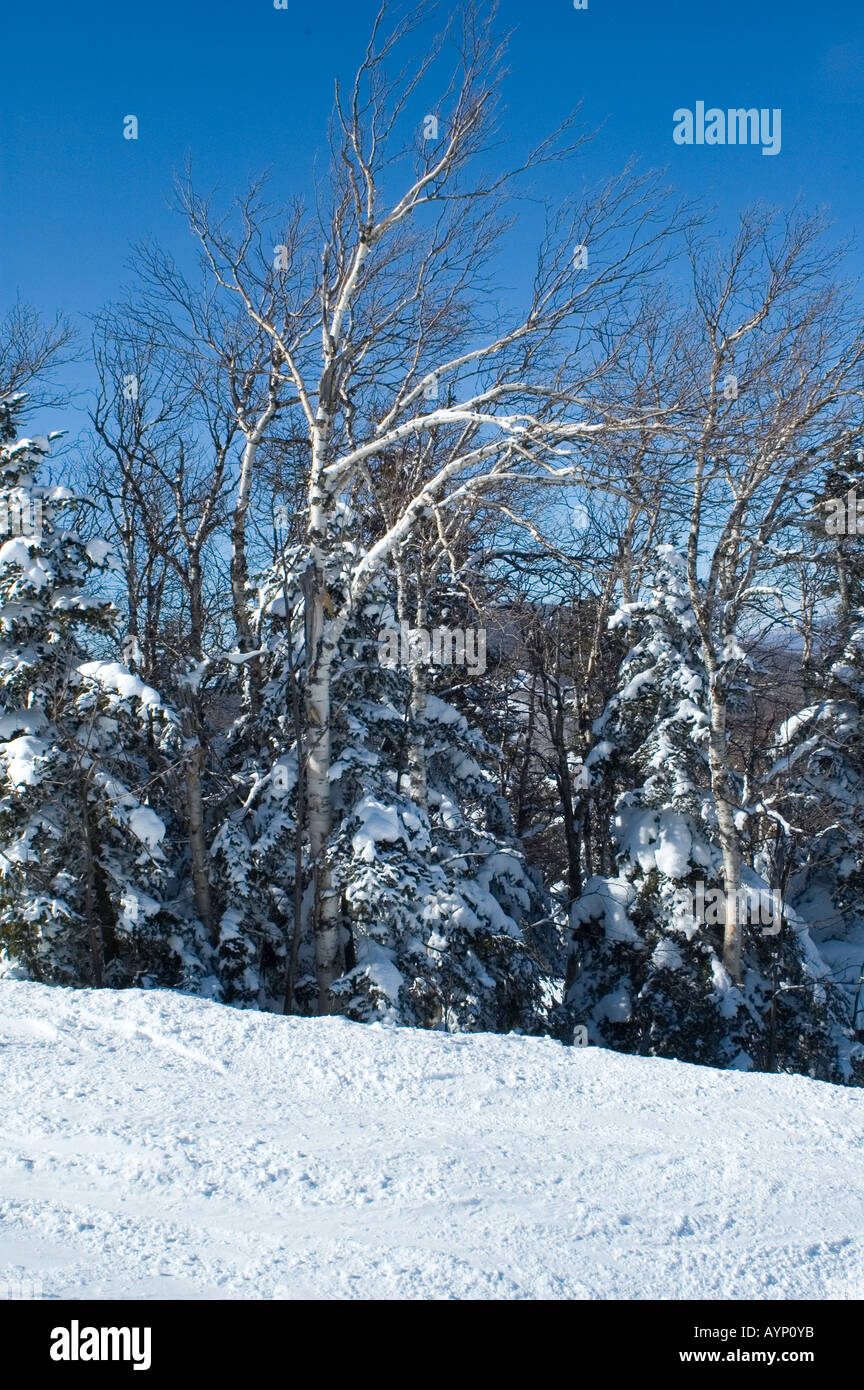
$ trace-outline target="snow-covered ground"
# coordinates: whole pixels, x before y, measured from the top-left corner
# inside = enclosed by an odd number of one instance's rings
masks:
[[[74,992],[12,982],[0,985],[0,1281],[39,1280],[47,1298],[830,1298],[864,1297],[864,1094],[798,1078],[732,1073],[513,1036],[449,1036],[329,1020],[298,1020],[236,1010],[167,992]]]

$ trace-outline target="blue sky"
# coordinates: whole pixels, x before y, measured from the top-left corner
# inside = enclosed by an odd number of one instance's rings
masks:
[[[283,12],[269,0],[85,0],[77,5],[42,0],[4,18],[4,68],[0,101],[0,308],[19,295],[49,313],[58,308],[83,317],[117,294],[128,277],[124,264],[131,242],[150,236],[181,249],[188,234],[166,203],[173,173],[191,152],[199,185],[232,191],[267,166],[279,191],[309,190],[312,153],[322,151],[336,73],[348,78],[363,49],[376,5],[373,0],[333,0],[315,5],[292,0]],[[841,234],[861,234],[864,209],[864,22],[860,0],[735,0],[709,6],[682,0],[590,0],[587,11],[575,11],[571,0],[501,0],[500,22],[514,29],[503,119],[503,136],[519,148],[548,131],[580,100],[587,126],[605,125],[581,163],[588,182],[612,173],[632,154],[645,165],[665,167],[676,188],[716,204],[725,225],[751,200],[827,206]],[[782,151],[775,157],[764,157],[758,147],[681,147],[672,143],[673,110],[700,100],[709,106],[782,108]],[[135,113],[141,123],[137,142],[122,139],[123,116]],[[519,244],[518,227],[511,248],[514,268],[533,248]],[[864,269],[861,248],[852,256],[855,270]],[[86,384],[86,365],[74,374]]]

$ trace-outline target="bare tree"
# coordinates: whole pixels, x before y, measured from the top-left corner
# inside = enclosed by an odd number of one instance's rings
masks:
[[[208,865],[204,786],[208,735],[196,685],[183,678],[190,665],[204,662],[206,642],[214,636],[208,612],[205,556],[213,556],[215,539],[224,521],[230,456],[237,431],[233,416],[220,412],[210,377],[178,372],[176,358],[137,318],[118,311],[103,316],[93,350],[100,381],[91,417],[101,448],[94,461],[93,479],[110,519],[122,559],[129,630],[123,652],[127,663],[168,692],[182,710],[185,749],[182,767],[175,769],[183,788],[183,806],[197,914],[208,929],[213,929]],[[218,587],[209,593],[209,603],[218,603]]]
[[[67,393],[56,390],[53,384],[53,374],[76,357],[75,331],[68,318],[59,314],[51,321],[45,321],[36,309],[18,300],[0,320],[0,397],[25,394],[29,397],[28,409],[59,405],[67,400]]]

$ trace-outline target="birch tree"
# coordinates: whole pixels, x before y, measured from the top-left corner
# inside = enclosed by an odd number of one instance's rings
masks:
[[[272,344],[273,360],[296,394],[307,440],[305,717],[308,730],[307,806],[315,880],[314,924],[320,1011],[332,1008],[330,988],[342,969],[339,895],[326,854],[331,831],[330,748],[331,689],[341,638],[369,584],[433,507],[445,512],[477,496],[493,480],[514,486],[527,480],[571,478],[581,466],[577,450],[602,432],[639,430],[645,421],[603,398],[600,386],[633,323],[627,312],[641,281],[664,255],[682,214],[661,209],[658,180],[627,171],[597,191],[550,208],[525,309],[503,313],[489,300],[485,282],[511,225],[519,179],[551,163],[567,166],[579,147],[571,120],[510,170],[492,168],[503,51],[476,8],[460,7],[439,37],[425,41],[426,10],[416,10],[386,29],[383,8],[353,83],[336,86],[329,179],[319,187],[314,257],[302,229],[277,241],[284,268],[280,294],[262,311],[262,288],[271,284],[266,217],[258,188],[239,203],[236,232],[186,182],[183,203],[220,289],[236,296]],[[415,493],[408,488],[398,515],[349,563],[343,542],[345,510],[363,506],[364,491],[391,450],[436,435],[438,464]],[[584,330],[615,304],[615,329],[600,352]],[[459,59],[434,101],[428,101],[442,62],[454,45]]]
[[[688,585],[709,678],[709,761],[728,902],[723,961],[733,981],[741,980],[742,928],[733,908],[741,885],[742,845],[738,812],[740,797],[730,756],[729,704],[745,663],[744,645],[761,624],[775,625],[783,611],[783,566],[799,549],[797,496],[820,462],[833,457],[851,436],[862,385],[864,341],[847,291],[836,281],[840,252],[829,245],[822,220],[793,213],[781,218],[759,208],[745,215],[728,249],[694,241],[691,247],[694,310],[681,362],[688,399],[668,443],[681,465],[674,489],[686,535]]]

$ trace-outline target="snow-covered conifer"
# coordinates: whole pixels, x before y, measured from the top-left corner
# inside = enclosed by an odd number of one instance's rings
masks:
[[[166,871],[163,821],[149,804],[146,738],[171,738],[172,717],[152,690],[115,662],[92,659],[94,648],[106,646],[116,624],[117,612],[97,591],[113,562],[108,544],[98,538],[85,539],[79,527],[82,504],[68,489],[39,482],[50,444],[44,437],[14,441],[15,401],[4,403],[0,452],[0,513],[8,522],[0,546],[0,938],[4,968],[45,981],[75,984],[182,983],[184,947],[159,897]]]
[[[858,608],[846,648],[811,692],[817,698],[781,724],[775,739],[775,760],[766,778],[766,795],[779,813],[790,869],[787,895],[801,917],[807,922],[821,954],[850,995],[858,1030],[864,1028],[864,999],[858,985],[864,968],[864,915],[861,904],[864,887],[864,611]]]
[[[335,821],[327,861],[341,903],[346,969],[332,988],[338,1011],[360,1020],[386,1019],[426,1027],[503,1030],[541,1028],[546,998],[542,966],[532,945],[530,925],[544,916],[545,898],[527,869],[490,769],[491,751],[457,708],[430,692],[422,714],[426,804],[419,804],[409,765],[411,682],[407,653],[400,646],[394,659],[384,633],[401,635],[390,577],[382,573],[373,581],[353,622],[346,626],[334,688],[339,694],[330,731],[331,782]],[[312,872],[305,837],[297,848],[298,803],[307,748],[298,761],[297,728],[304,635],[293,618],[300,610],[301,578],[289,562],[283,575],[275,571],[263,587],[272,636],[260,708],[254,719],[238,721],[225,740],[241,795],[224,818],[214,841],[213,860],[221,907],[220,962],[228,998],[278,1008],[290,974],[294,1008],[308,1006],[314,984],[314,923],[310,918]],[[291,962],[297,909],[301,914],[294,967]]]
[[[682,559],[671,547],[663,546],[646,602],[626,606],[612,621],[629,625],[637,638],[622,665],[619,688],[595,726],[596,741],[586,760],[585,779],[614,778],[618,789],[612,827],[618,875],[591,879],[572,913],[573,941],[568,1002],[576,1022],[587,1027],[589,1040],[625,1050],[726,1067],[804,1070],[828,1079],[849,1079],[847,1020],[843,1002],[801,919],[753,868],[747,868],[736,908],[744,925],[744,970],[740,986],[731,980],[722,963],[723,923],[726,909],[720,852],[706,756],[708,687]]]

